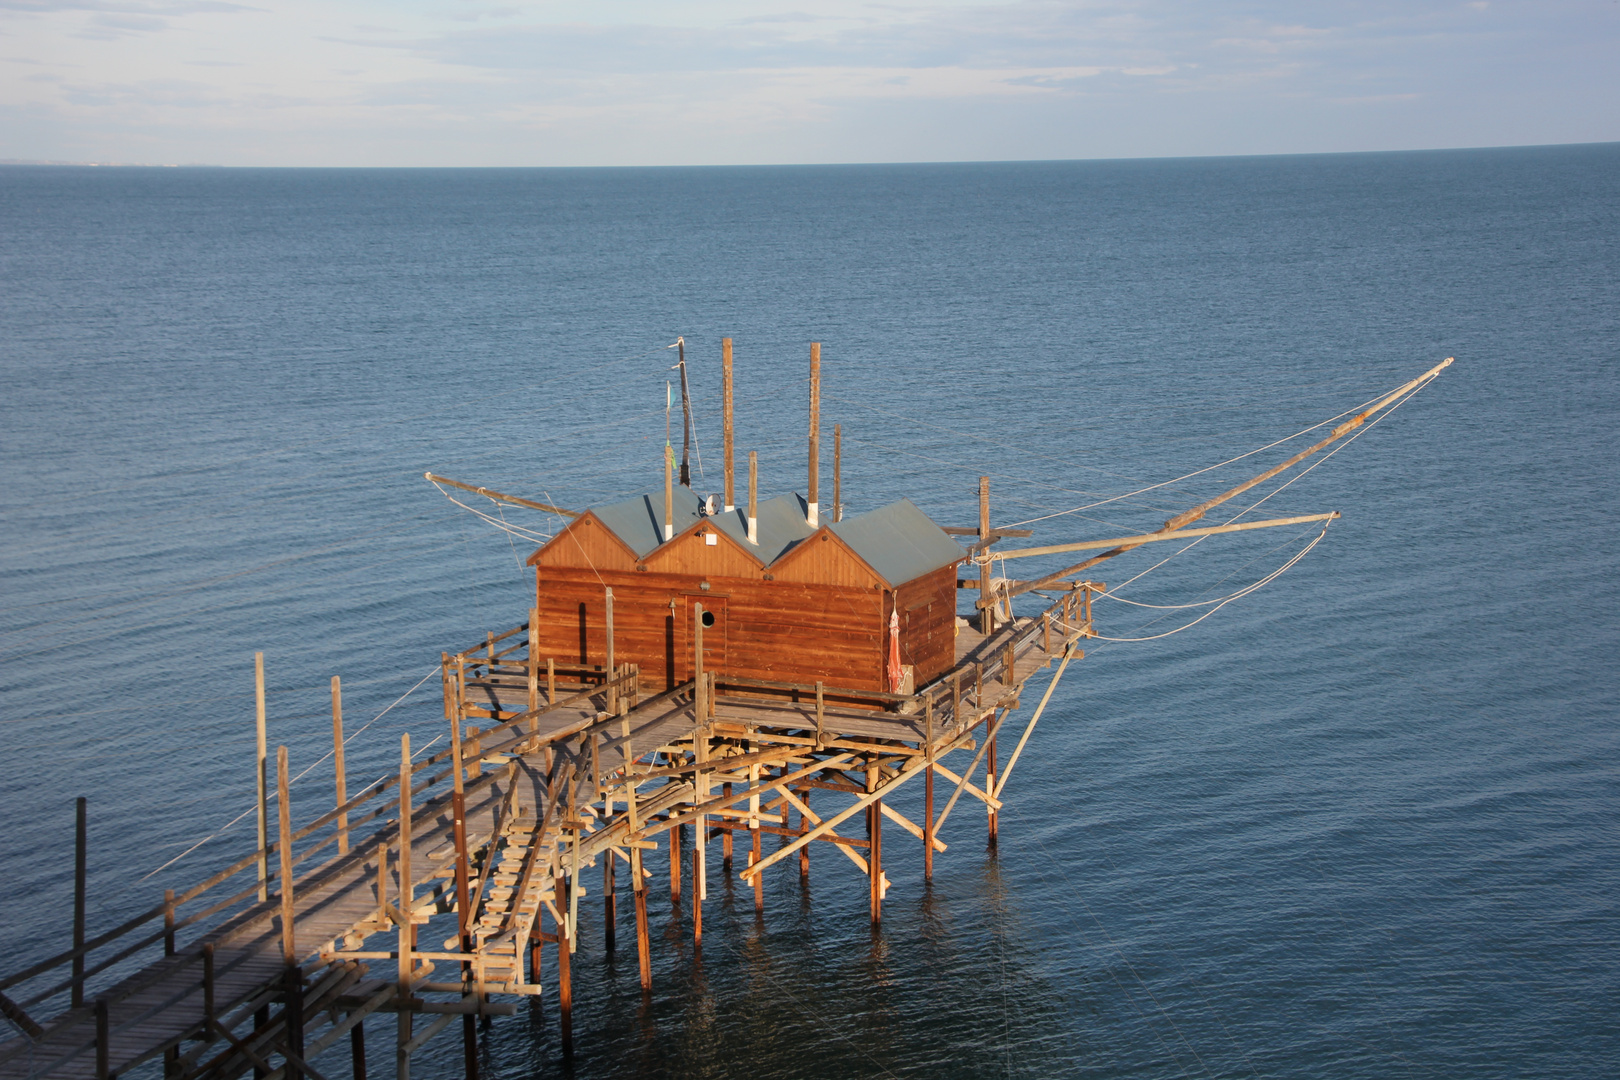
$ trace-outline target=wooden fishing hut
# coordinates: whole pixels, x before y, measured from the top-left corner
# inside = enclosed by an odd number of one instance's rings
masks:
[[[544,654],[605,671],[625,662],[638,666],[644,690],[665,691],[693,678],[693,609],[702,606],[704,668],[742,679],[801,684],[820,681],[853,689],[901,693],[940,676],[954,663],[957,567],[969,554],[907,498],[847,519],[811,524],[807,501],[796,495],[771,499],[747,513],[740,509],[706,514],[703,502],[686,487],[675,488],[663,521],[653,495],[642,495],[584,511],[527,560],[535,568],[539,647]],[[888,670],[894,652],[900,657],[899,678]]]

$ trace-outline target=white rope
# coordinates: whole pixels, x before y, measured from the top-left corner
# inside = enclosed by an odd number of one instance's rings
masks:
[[[541,544],[551,539],[551,534],[547,534],[532,532],[521,527],[511,525],[504,520],[504,512],[499,519],[464,503],[450,495],[448,491],[436,481],[432,481],[435,487],[453,504],[473,514],[494,527],[509,534],[537,544]],[[491,502],[499,506],[499,501],[491,498]]]
[[[256,804],[237,816],[214,832],[203,838],[187,849],[139,879],[144,881],[172,865],[223,833],[257,810]],[[439,670],[436,664],[424,677],[371,720],[343,740],[345,746],[401,703]],[[329,750],[326,754],[289,780],[289,787],[317,766],[332,756],[335,751]],[[386,779],[386,776],[367,785],[356,792],[356,796]],[[267,796],[267,803],[278,798],[278,793],[270,792]]]
[[[1180,627],[1160,634],[1142,637],[1118,638],[1092,634],[1093,639],[1109,642],[1130,643],[1158,640],[1180,632],[1198,624],[1231,602],[1249,595],[1275,580],[1305,557],[1325,536],[1329,523],[1324,522],[1321,532],[1305,547],[1276,570],[1249,586],[1220,601],[1215,607]],[[1080,628],[1064,625],[1066,629],[1075,630]]]

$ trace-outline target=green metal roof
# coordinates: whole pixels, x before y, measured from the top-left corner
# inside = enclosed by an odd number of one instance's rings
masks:
[[[909,499],[904,499],[828,526],[893,588],[963,559],[968,554]],[[757,546],[748,544],[745,507],[707,519],[769,566],[816,532],[806,521],[807,504],[800,495],[776,497],[758,505]],[[663,498],[649,494],[594,508],[592,512],[642,559],[662,544]],[[676,535],[703,519],[699,498],[688,488],[676,486],[673,496],[673,522]]]
[[[611,531],[633,549],[638,559],[644,558],[662,544],[663,499],[649,494],[637,496],[620,502],[592,508],[591,512]],[[673,495],[673,526],[677,535],[700,519],[699,509],[700,501],[691,490],[683,486],[676,486]]]
[[[901,500],[834,524],[829,527],[892,586],[900,585],[963,559],[968,553],[908,499]]]

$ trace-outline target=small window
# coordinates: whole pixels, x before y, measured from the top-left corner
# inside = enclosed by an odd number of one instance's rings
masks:
[[[706,629],[714,626],[716,621],[714,612],[706,610],[702,614],[701,618],[702,624]]]

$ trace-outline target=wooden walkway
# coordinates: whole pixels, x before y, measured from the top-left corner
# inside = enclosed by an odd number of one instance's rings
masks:
[[[988,806],[992,840],[1005,766],[997,774],[994,734],[1015,708],[1030,678],[1078,649],[1073,607],[1053,607],[1058,619],[1021,619],[990,637],[961,629],[954,672],[913,696],[828,692],[818,707],[816,688],[730,682],[723,673],[705,673],[672,691],[642,701],[638,673],[625,669],[536,691],[536,659],[497,652],[498,639],[446,660],[446,715],[459,736],[451,750],[410,766],[409,913],[402,912],[398,800],[370,807],[380,788],[345,804],[355,822],[348,854],[331,854],[337,810],[290,836],[309,837],[325,860],[294,878],[291,939],[282,929],[278,843],[266,850],[268,900],[259,901],[255,855],[169,906],[170,913],[228,879],[244,892],[213,902],[219,922],[172,954],[158,956],[23,1036],[0,1042],[0,1078],[113,1076],[160,1056],[169,1077],[233,1077],[258,1067],[272,1077],[320,1075],[320,1057],[378,1012],[396,1012],[395,1075],[408,1077],[411,1054],[458,1015],[512,1012],[507,995],[537,995],[545,945],[557,954],[551,972],[565,1048],[571,1048],[571,953],[581,898],[594,892],[612,943],[620,894],[631,900],[643,988],[652,991],[643,853],[665,847],[676,898],[686,879],[698,945],[710,841],[720,839],[723,864],[731,866],[734,841],[744,845],[742,874],[762,905],[761,872],[795,854],[805,874],[810,843],[828,842],[868,874],[874,923],[889,883],[882,871],[882,822],[887,818],[921,841],[930,874],[938,827],[963,793]],[[911,822],[883,803],[883,797],[916,777],[926,777],[928,810],[922,823]],[[440,783],[450,775],[465,790],[465,843],[457,844],[453,792]],[[9,993],[63,974],[57,967],[0,981]],[[459,869],[472,909],[463,951],[456,893]],[[954,793],[941,814],[933,806],[936,779]],[[603,891],[588,890],[580,875],[593,866],[602,874]],[[959,773],[944,763],[954,753],[974,757]],[[836,813],[824,808],[827,791],[851,805]],[[287,948],[299,960],[297,984],[288,979]],[[839,827],[864,811],[861,836]],[[762,835],[783,838],[767,857]]]

